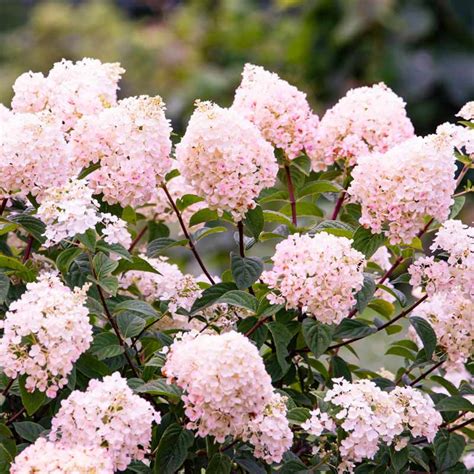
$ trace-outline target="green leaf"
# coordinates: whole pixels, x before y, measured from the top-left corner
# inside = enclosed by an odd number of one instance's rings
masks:
[[[244,222],[246,226],[250,231],[252,235],[257,241],[264,227],[264,216],[262,208],[259,206],[257,206],[253,209],[251,209],[246,213]]]
[[[455,433],[450,433],[446,430],[440,430],[437,434],[433,442],[436,459],[436,465],[441,472],[456,464],[464,451],[465,443],[464,437]]]
[[[323,217],[324,213],[320,208],[313,203],[309,202],[299,201],[296,204],[296,212],[298,216],[310,216]],[[287,204],[280,209],[280,212],[288,216],[292,215],[291,205]]]
[[[108,366],[104,363],[100,361],[90,353],[86,352],[87,353],[82,354],[76,363],[77,370],[87,377],[90,378],[101,378],[106,375],[110,375],[111,371]]]
[[[136,224],[137,220],[137,218],[135,210],[130,206],[126,206],[123,210],[122,213],[121,218],[126,222],[130,224]]]
[[[159,273],[150,263],[143,259],[135,255],[132,256],[132,261],[120,260],[119,264],[114,273],[117,274],[131,270],[143,271],[152,273],[159,274]]]
[[[372,275],[364,272],[363,279],[363,286],[356,295],[356,306],[357,310],[361,313],[367,306],[372,298],[376,290],[376,285],[374,279]]]
[[[327,220],[320,223],[311,230],[312,233],[316,233],[324,231],[329,234],[347,238],[352,239],[354,234],[354,230],[352,226],[343,222],[331,220]]]
[[[204,201],[205,200],[201,197],[191,194],[186,194],[181,197],[181,198],[176,200],[176,205],[177,207],[181,212],[188,207],[196,203]]]
[[[96,162],[98,163],[94,163],[87,167],[83,169],[82,170],[79,175],[78,178],[79,179],[83,179],[94,171],[100,168],[100,161]]]
[[[218,301],[220,297],[221,297],[228,292],[237,289],[235,283],[231,282],[226,282],[222,283],[218,283],[204,290],[200,298],[195,301],[191,309],[191,314],[195,314],[210,306]]]
[[[227,232],[228,228],[221,226],[217,226],[215,227],[204,227],[197,230],[193,235],[193,237],[196,242],[210,235],[218,233]]]
[[[226,455],[222,453],[215,453],[212,457],[210,461],[206,470],[206,474],[230,474],[232,466],[232,462],[230,458]]]
[[[109,257],[102,252],[99,252],[94,256],[93,261],[93,266],[95,271],[97,275],[97,279],[100,281],[102,278],[107,276],[115,270],[118,266],[118,262],[109,258]]]
[[[419,448],[410,444],[408,446],[409,456],[409,460],[417,464],[423,468],[428,472],[430,471],[429,462],[429,460],[424,452]]]
[[[290,167],[295,167],[300,171],[306,176],[309,176],[311,171],[311,162],[308,156],[304,155],[303,155],[291,160]]]
[[[10,280],[8,276],[1,272],[0,273],[0,304],[2,304],[6,301],[8,294],[10,286]]]
[[[298,196],[301,197],[309,195],[326,193],[331,192],[337,192],[341,191],[341,187],[336,184],[326,180],[318,180],[320,181],[315,181],[307,183],[298,193]]]
[[[121,333],[124,338],[128,338],[136,336],[145,328],[146,322],[142,317],[137,316],[133,313],[124,311],[119,314],[116,319],[117,325]]]
[[[217,300],[217,303],[223,303],[247,309],[255,313],[256,313],[258,306],[258,302],[256,298],[252,295],[244,291],[238,290],[233,290],[227,292]]]
[[[286,359],[289,354],[287,348],[288,345],[293,336],[293,335],[287,328],[284,324],[277,322],[271,322],[266,324],[271,333],[275,344],[277,361],[284,375],[288,370],[290,366]]]
[[[197,225],[201,223],[217,220],[219,216],[216,210],[213,210],[206,208],[198,211],[192,215],[189,222],[189,226],[191,227]]]
[[[384,353],[387,355],[394,355],[406,358],[407,359],[412,361],[416,360],[414,355],[409,349],[402,347],[396,346],[394,346],[390,348]]]
[[[10,465],[13,460],[13,456],[5,446],[4,443],[0,444],[0,473],[5,474],[6,474],[10,472]]]
[[[368,305],[368,307],[385,317],[388,318],[394,313],[395,309],[394,305],[391,303],[382,299],[373,299]]]
[[[42,406],[46,399],[45,393],[38,390],[32,392],[28,392],[25,387],[26,374],[20,377],[19,382],[20,392],[22,403],[25,408],[28,415],[31,416]]]
[[[425,352],[427,359],[431,359],[433,353],[436,347],[437,341],[436,334],[431,326],[427,320],[423,318],[415,316],[409,318],[410,325],[411,324],[422,341]]]
[[[147,249],[147,256],[154,257],[161,254],[165,250],[177,246],[183,246],[187,244],[187,239],[177,241],[177,240],[170,238],[166,237],[162,237],[154,240],[149,243]]]
[[[180,172],[176,169],[174,169],[165,175],[165,181],[168,182],[174,178],[180,176]]]
[[[96,233],[94,229],[89,229],[83,234],[78,235],[77,238],[86,248],[92,252],[95,252],[97,239]]]
[[[14,428],[18,435],[25,440],[34,443],[41,433],[45,431],[44,427],[36,423],[28,421],[24,421],[22,422],[17,422],[13,423]]]
[[[117,277],[113,276],[104,276],[99,280],[95,280],[89,276],[88,279],[96,283],[97,284],[104,290],[108,293],[114,296],[116,295],[118,288],[118,281]]]
[[[109,332],[104,332],[96,335],[90,348],[91,353],[95,355],[99,360],[102,360],[114,357],[123,354],[124,350],[122,346],[119,343],[119,341],[116,335]]]
[[[331,358],[331,362],[333,369],[333,378],[343,377],[344,378],[349,381],[352,381],[352,377],[351,372],[347,364],[342,358],[338,356],[335,356]]]
[[[436,405],[436,409],[439,411],[474,411],[474,404],[468,400],[468,399],[458,395],[455,396],[447,397],[439,401]]]
[[[390,454],[392,465],[396,473],[404,472],[404,468],[408,462],[409,458],[409,453],[408,446],[398,451],[394,449],[390,449]]]
[[[292,222],[290,218],[283,214],[279,212],[270,210],[265,210],[263,211],[264,217],[266,222],[276,222],[281,224],[288,225],[291,229],[292,225]]]
[[[173,423],[167,427],[160,440],[157,449],[154,466],[154,474],[173,474],[177,472],[184,462],[187,456],[189,448],[191,447],[194,441],[194,435],[189,431],[184,429],[179,425]]]
[[[97,249],[102,251],[116,254],[125,259],[129,261],[132,261],[132,257],[128,250],[120,244],[110,244],[104,241],[98,241],[96,247]]]
[[[370,326],[365,322],[358,320],[345,318],[339,325],[336,329],[334,334],[334,338],[341,339],[360,337],[364,337],[374,333],[376,329]]]
[[[290,422],[294,424],[299,424],[303,423],[308,420],[311,416],[310,410],[307,408],[302,407],[298,407],[296,408],[290,409],[288,412],[287,417]]]
[[[56,260],[56,265],[58,269],[61,273],[66,274],[74,260],[82,253],[82,250],[76,247],[72,247],[64,250],[59,254]]]
[[[179,387],[172,384],[168,384],[164,378],[162,379],[158,379],[152,380],[146,383],[135,388],[135,392],[140,393],[147,393],[154,396],[161,396],[171,398],[177,401],[181,398],[182,393]]]
[[[21,278],[27,282],[31,282],[35,280],[35,273],[15,258],[2,255],[0,255],[0,268],[11,270]]]
[[[114,313],[119,313],[123,311],[137,313],[145,318],[150,317],[154,317],[158,316],[157,311],[149,304],[144,301],[138,300],[127,300],[117,304],[114,308]]]
[[[239,289],[244,289],[249,287],[256,281],[257,281],[263,271],[263,263],[261,259],[257,257],[242,257],[232,252],[231,257],[231,269],[233,277]]]
[[[384,234],[372,234],[370,230],[362,226],[359,226],[356,231],[353,238],[353,242],[352,247],[361,252],[368,258],[369,258],[377,251],[379,247],[383,246],[386,240]]]
[[[306,318],[302,324],[303,337],[307,345],[316,358],[320,357],[327,349],[332,341],[333,329],[331,326],[320,323],[311,318]]]
[[[449,219],[454,219],[460,212],[464,206],[466,200],[465,196],[459,196],[454,198],[454,202],[451,208],[450,212]]]
[[[37,240],[40,242],[44,242],[45,240],[44,234],[46,230],[46,225],[40,220],[30,215],[24,214],[18,214],[18,215],[10,217],[10,220],[15,223],[20,225],[22,227]]]

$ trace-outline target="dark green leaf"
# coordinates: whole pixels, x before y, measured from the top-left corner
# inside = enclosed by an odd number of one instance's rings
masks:
[[[308,183],[298,192],[298,196],[301,197],[309,195],[325,193],[334,192],[339,192],[341,189],[341,187],[334,183],[326,180],[321,180],[317,181],[313,181]]]
[[[8,294],[10,286],[10,280],[8,276],[1,272],[0,273],[0,304],[4,303],[6,301]]]
[[[413,326],[421,340],[422,341],[426,356],[430,360],[436,347],[437,342],[437,338],[435,333],[433,329],[427,320],[423,318],[415,316],[409,317],[409,320],[411,325]]]
[[[383,234],[372,234],[370,230],[360,225],[356,231],[353,238],[353,242],[352,246],[357,250],[361,251],[368,259],[376,252],[379,247],[383,246],[385,242],[385,238]]]
[[[284,324],[277,322],[271,322],[266,324],[271,333],[275,344],[276,352],[276,356],[280,367],[284,375],[288,370],[290,365],[286,359],[289,354],[287,348],[289,343],[293,336],[291,332],[287,328]]]
[[[14,428],[18,435],[25,440],[34,443],[40,435],[45,429],[44,427],[36,423],[28,421],[19,422],[13,423]]]
[[[177,386],[172,384],[168,384],[165,379],[156,379],[148,382],[135,388],[136,393],[147,393],[156,396],[162,396],[178,400],[180,399],[182,394],[181,390]]]
[[[367,306],[372,298],[374,294],[376,289],[376,285],[374,279],[372,275],[364,272],[363,281],[363,286],[356,295],[356,307],[359,312],[362,312]]]
[[[324,213],[320,208],[313,203],[309,202],[299,201],[296,204],[296,212],[298,216],[310,216],[323,217]],[[280,212],[288,216],[292,215],[291,205],[287,204],[280,209]]]
[[[89,229],[83,234],[78,235],[77,238],[86,248],[92,252],[95,252],[97,239],[96,233],[94,229]]]
[[[242,257],[232,252],[231,257],[231,269],[233,277],[239,289],[244,289],[250,287],[260,276],[263,270],[263,263],[261,259],[256,257]]]
[[[358,337],[364,337],[374,333],[376,329],[370,326],[365,322],[358,320],[345,318],[337,327],[334,334],[334,338],[341,339],[353,338]]]
[[[147,256],[154,257],[161,254],[165,250],[177,246],[187,245],[187,240],[182,240],[178,241],[174,239],[166,237],[162,237],[154,240],[148,244],[147,251]]]
[[[352,381],[352,377],[351,372],[347,364],[342,358],[338,356],[334,356],[331,360],[332,365],[333,369],[333,378],[343,377],[344,378],[349,381]]]
[[[137,313],[145,317],[154,317],[158,316],[157,311],[149,304],[144,301],[138,300],[127,300],[117,304],[114,308],[114,313],[119,313],[123,311]]]
[[[226,455],[222,453],[215,453],[212,457],[206,470],[206,474],[230,474],[232,465],[231,459]]]
[[[14,455],[13,457],[12,455],[3,443],[1,443],[0,446],[0,473],[5,474],[9,473],[10,471],[10,465],[13,460]]]
[[[131,270],[143,271],[152,273],[159,274],[159,273],[150,263],[143,259],[135,255],[132,256],[132,261],[122,260],[120,261],[118,266],[114,273],[117,274]]]
[[[436,465],[441,472],[456,464],[463,452],[465,445],[465,441],[464,437],[455,433],[450,433],[446,430],[440,430],[437,434],[434,441],[434,448],[436,459]]]
[[[260,234],[263,230],[264,226],[264,215],[261,207],[259,206],[254,207],[256,208],[248,210],[245,216],[245,222],[244,220],[246,226],[250,231],[253,237],[258,241]]]
[[[116,319],[117,325],[121,333],[124,338],[128,338],[136,336],[145,328],[146,322],[142,317],[137,316],[133,313],[124,311],[119,314]]]
[[[311,230],[311,232],[316,233],[324,231],[329,234],[348,238],[352,239],[354,234],[354,230],[352,226],[343,222],[331,220],[327,220],[320,223]]]
[[[200,298],[195,301],[191,309],[191,314],[195,314],[211,305],[216,303],[218,299],[228,292],[237,289],[235,283],[231,282],[225,282],[223,283],[218,283],[204,290]]]
[[[25,406],[26,411],[29,416],[33,415],[43,404],[46,400],[46,396],[44,392],[37,390],[31,393],[25,388],[25,384],[26,376],[24,375],[19,378],[19,383],[21,398],[24,408]]]
[[[394,449],[391,450],[390,454],[392,465],[397,473],[404,472],[404,468],[408,462],[409,457],[409,453],[408,446],[398,451]]]
[[[307,408],[302,407],[298,407],[289,410],[287,416],[288,420],[294,424],[299,424],[303,423],[308,420],[311,416],[310,410]]]
[[[465,196],[459,196],[454,198],[454,202],[451,208],[449,219],[454,219],[460,212],[465,204],[466,198]]]
[[[221,226],[218,226],[214,227],[203,227],[194,232],[193,237],[196,242],[210,235],[218,233],[227,232],[228,228]]]
[[[123,210],[122,213],[121,218],[126,222],[130,224],[136,224],[137,220],[137,218],[135,210],[130,206],[126,206]]]
[[[46,225],[39,219],[29,215],[25,214],[18,214],[18,215],[10,217],[10,220],[18,224],[22,227],[37,240],[40,242],[44,242],[45,240],[44,233],[46,229]]]
[[[201,223],[217,220],[218,219],[218,215],[217,211],[206,208],[207,209],[202,209],[193,214],[190,219],[189,224],[190,227],[197,225]]]
[[[98,241],[96,247],[99,251],[100,250],[107,252],[116,254],[125,259],[129,261],[132,261],[132,257],[128,250],[120,244],[110,244],[104,241]]]
[[[457,395],[457,396],[446,397],[439,401],[436,405],[436,409],[439,411],[474,411],[474,404],[467,399],[461,396]]]
[[[109,332],[104,332],[96,335],[90,348],[91,353],[95,355],[99,360],[102,360],[114,357],[123,354],[124,350],[122,346],[119,343],[119,341],[116,335]]]
[[[154,469],[154,474],[173,474],[177,472],[184,462],[188,454],[188,450],[192,445],[194,441],[194,435],[189,431],[184,429],[177,424],[172,424],[167,427],[160,440],[156,453]]]
[[[176,204],[177,207],[181,212],[188,207],[196,203],[201,202],[204,200],[203,198],[192,194],[185,194],[179,199],[177,199]]]
[[[73,262],[82,252],[82,250],[76,247],[72,247],[66,249],[59,254],[56,260],[56,265],[59,271],[64,274],[68,272],[70,267]]]
[[[223,303],[247,309],[255,313],[257,311],[258,303],[257,299],[252,295],[244,291],[238,290],[233,290],[227,292],[216,301],[219,303]]]
[[[332,339],[333,329],[331,326],[320,323],[311,318],[306,318],[302,324],[302,328],[304,339],[307,345],[316,358],[320,357],[328,348]]]
[[[118,262],[109,258],[109,257],[102,252],[99,252],[94,256],[93,261],[93,266],[99,281],[104,277],[108,276],[111,273],[118,267]]]

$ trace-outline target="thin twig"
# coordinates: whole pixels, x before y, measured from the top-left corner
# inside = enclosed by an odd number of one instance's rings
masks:
[[[27,408],[23,407],[9,419],[7,420],[5,424],[7,425],[11,423],[21,416],[26,410],[26,409]]]
[[[163,182],[162,187],[177,217],[182,230],[185,237],[188,240],[190,248],[196,260],[204,273],[208,279],[212,284],[216,284],[214,280],[208,271],[201,258],[187,229],[180,212],[176,205],[167,188]]]
[[[235,445],[241,440],[238,439],[236,439],[229,444],[230,445],[225,446],[221,446],[219,450],[221,452],[223,452],[229,449]]]
[[[2,392],[2,395],[5,396],[7,395],[9,391],[15,380],[14,378],[9,381],[9,382]]]
[[[32,235],[29,235],[27,242],[27,246],[26,246],[22,260],[23,264],[24,263],[29,259],[31,255],[34,238]]]
[[[140,231],[132,242],[128,250],[130,252],[132,252],[135,247],[146,232],[148,228],[148,227],[146,224],[141,231]]]
[[[260,327],[266,322],[271,319],[271,316],[259,320],[252,328],[250,328],[245,334],[245,336],[248,337],[251,335]]]
[[[441,360],[421,374],[414,380],[408,385],[413,386],[425,378],[431,373],[441,366],[445,361],[446,360]]]
[[[2,215],[5,210],[8,200],[8,198],[4,198],[1,203],[0,206],[0,216]]]
[[[239,249],[240,255],[243,259],[245,256],[244,235],[243,225],[242,221],[239,221],[237,224],[239,239]]]
[[[292,218],[292,222],[294,226],[297,226],[297,220],[296,203],[294,191],[294,188],[290,169],[288,165],[285,165],[285,170],[287,179],[287,183],[289,195],[289,199],[291,208]]]
[[[346,195],[346,191],[344,190],[342,190],[340,195],[336,203],[333,213],[331,217],[331,220],[336,220],[345,199]]]

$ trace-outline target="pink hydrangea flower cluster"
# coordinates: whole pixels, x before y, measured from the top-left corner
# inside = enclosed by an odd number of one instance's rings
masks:
[[[346,435],[340,443],[339,451],[342,461],[338,472],[353,472],[354,464],[365,459],[373,459],[378,451],[381,441],[389,445],[395,442],[395,449],[402,449],[406,444],[406,440],[400,437],[404,430],[409,430],[414,437],[425,436],[431,442],[434,438],[442,422],[441,415],[437,412],[431,399],[419,391],[410,387],[397,387],[391,392],[382,391],[370,380],[359,380],[352,383],[341,378],[333,380],[333,388],[327,391],[324,400],[330,404],[329,412],[323,413],[318,409],[311,411],[311,417],[301,427],[316,437],[328,433],[336,434],[336,427],[342,428]]]
[[[425,319],[432,325],[437,337],[438,343],[444,350],[447,354],[448,360],[446,367],[458,370],[468,359],[473,354],[474,348],[474,320],[472,316],[474,313],[474,303],[472,299],[466,297],[459,291],[454,289],[446,293],[436,293],[418,306],[416,315]],[[412,327],[409,332],[412,339],[418,341],[417,336]]]
[[[12,101],[12,110],[19,112],[37,112],[49,109],[62,124],[62,129],[67,132],[71,130],[82,116],[97,114],[105,108],[116,105],[118,85],[121,75],[125,72],[118,63],[101,63],[98,59],[85,58],[75,63],[64,59],[54,65],[45,78],[42,73],[27,72],[18,77],[13,87],[15,94]]]
[[[107,213],[101,213],[101,219],[104,226],[102,233],[105,242],[112,245],[117,244],[123,245],[122,246],[127,249],[131,245],[132,239],[130,234],[127,228],[127,223],[122,219],[114,215]]]
[[[473,121],[474,119],[474,101],[470,101],[466,103],[456,115],[468,121]]]
[[[174,223],[178,221],[177,217],[163,189],[159,187],[155,189],[155,194],[150,203],[138,210],[142,214],[149,219],[160,221],[167,223]],[[196,192],[186,181],[183,176],[177,176],[166,183],[168,191],[175,202],[187,195],[192,195]],[[190,205],[180,212],[187,229],[189,227],[190,219],[194,213],[207,207],[204,200]],[[193,229],[197,229],[203,226],[203,223],[193,227]],[[183,233],[180,227],[179,232]]]
[[[84,167],[92,163],[100,162],[100,167],[89,175],[90,185],[96,194],[103,193],[105,201],[111,204],[119,203],[124,207],[128,205],[135,206],[146,204],[152,199],[154,190],[171,168],[172,162],[170,157],[171,147],[170,133],[172,128],[165,116],[165,105],[160,97],[139,96],[121,100],[116,107],[108,108],[95,115],[84,116],[76,125],[71,135],[70,147],[74,163],[79,167]]]
[[[49,437],[51,441],[58,443],[62,447],[69,448],[77,446],[94,449],[104,446],[112,461],[115,469],[120,471],[125,470],[132,460],[142,460],[149,451],[152,433],[152,426],[153,422],[159,423],[161,419],[159,413],[155,411],[150,403],[137,395],[128,387],[127,380],[121,377],[117,371],[110,376],[106,376],[102,381],[93,379],[89,383],[87,390],[83,392],[77,390],[72,392],[69,397],[61,402],[61,407],[56,415],[52,420],[52,427]]]
[[[348,190],[353,199],[361,204],[363,213],[359,223],[379,234],[387,226],[387,233],[392,244],[411,241],[423,226],[425,215],[444,221],[449,216],[449,209],[453,202],[452,195],[456,186],[454,175],[456,169],[452,142],[448,140],[440,141],[436,135],[431,135],[424,138],[414,137],[392,148],[386,153],[375,153],[359,158],[357,166],[353,170],[353,180]]]
[[[55,443],[50,442],[43,438],[39,438],[36,442],[25,449],[16,457],[10,468],[10,474],[30,474],[34,473],[49,474],[59,474],[63,473],[78,474],[113,474],[114,471],[112,462],[105,449],[98,447],[72,447],[64,448]]]
[[[363,270],[365,266],[365,260],[364,255],[351,247],[351,240],[344,237],[338,237],[321,231],[313,236],[294,234],[278,244],[272,259],[274,265],[272,270],[263,272],[261,279],[275,292],[268,295],[268,299],[275,304],[286,304],[286,308],[299,309],[324,323],[331,324],[338,324],[347,314],[355,303],[355,295],[363,286]]]
[[[184,334],[171,345],[163,371],[169,383],[175,383],[184,390],[183,400],[185,404],[185,412],[190,421],[187,425],[187,429],[196,429],[199,436],[204,437],[212,434],[220,444],[228,436],[250,441],[256,448],[255,455],[263,458],[268,462],[279,462],[283,453],[291,446],[292,435],[285,417],[286,411],[283,400],[275,394],[270,379],[258,350],[245,336],[234,331],[219,335],[199,334],[192,332]]]
[[[436,134],[441,142],[449,140],[451,141],[454,147],[470,156],[474,155],[474,129],[449,123],[443,123],[437,127]]]
[[[2,114],[0,126],[0,198],[11,196],[25,197],[28,193],[39,195],[45,188],[64,184],[72,173],[67,146],[59,122],[50,114],[46,112],[37,114],[23,113],[10,113]]]
[[[385,153],[392,147],[414,136],[414,128],[406,113],[405,102],[383,83],[379,83],[369,87],[363,87],[352,89],[333,107],[327,111],[321,120],[318,132],[318,137],[315,146],[315,162],[319,163],[319,167],[324,169],[338,160],[346,160],[349,166],[355,165],[360,157],[374,152]]]
[[[230,211],[235,220],[241,220],[248,209],[255,207],[255,201],[261,190],[274,184],[278,169],[272,146],[264,140],[257,128],[250,122],[233,110],[222,108],[209,102],[199,102],[190,120],[185,134],[176,148],[176,155],[181,173],[198,195],[204,198],[210,208],[220,211]]]
[[[68,382],[67,378],[73,368],[73,364],[89,347],[92,341],[92,328],[89,322],[88,311],[85,305],[88,284],[81,289],[76,288],[72,291],[61,282],[58,276],[52,273],[43,273],[36,282],[28,283],[26,292],[17,300],[11,303],[5,319],[1,324],[5,332],[0,342],[0,365],[8,377],[15,378],[19,375],[26,374],[26,389],[31,392],[38,390],[46,393],[48,397],[54,398],[58,390]]]
[[[274,73],[267,71],[262,67],[246,63],[242,75],[242,82],[236,91],[232,109],[256,125],[265,139],[275,147],[283,150],[287,159],[291,160],[305,153],[312,158],[315,152],[316,136],[319,119],[311,110],[305,94]]]
[[[441,251],[448,254],[447,260],[436,260],[433,256],[419,258],[408,270],[411,276],[410,282],[414,287],[422,285],[430,296],[437,292],[448,292],[454,289],[458,292],[463,292],[470,297],[474,297],[474,227],[467,226],[459,220],[447,220],[440,228],[430,248],[432,252]]]

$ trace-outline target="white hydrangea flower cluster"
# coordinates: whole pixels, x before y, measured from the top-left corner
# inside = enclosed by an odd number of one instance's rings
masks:
[[[72,291],[61,282],[58,276],[52,273],[43,273],[36,282],[28,283],[26,292],[17,300],[11,303],[5,319],[2,323],[4,334],[0,342],[0,365],[8,377],[15,378],[19,375],[26,374],[26,389],[31,392],[38,390],[46,393],[48,397],[54,398],[58,390],[66,384],[74,363],[89,347],[92,341],[92,328],[89,322],[88,311],[85,305],[89,283],[81,289],[76,288]]]
[[[146,204],[152,199],[154,190],[171,168],[172,162],[170,157],[171,147],[171,126],[165,115],[165,105],[160,97],[139,96],[121,100],[116,107],[108,108],[95,115],[84,116],[76,125],[71,135],[70,147],[75,166],[84,167],[92,163],[100,162],[100,167],[89,175],[90,185],[96,194],[103,193],[105,201],[111,204],[119,203],[124,207],[128,205],[135,206]]]
[[[255,201],[262,189],[270,187],[275,183],[278,167],[272,146],[264,140],[259,131],[252,123],[233,110],[222,108],[209,102],[199,102],[190,120],[185,134],[176,148],[176,155],[181,173],[199,196],[205,199],[209,207],[220,212],[227,211],[231,212],[235,220],[241,220],[248,209],[255,207]]]
[[[56,186],[64,184],[72,173],[67,144],[65,140],[59,123],[54,116],[46,112],[37,114],[25,113],[9,113],[2,114],[0,125],[0,198],[12,196],[24,198],[30,193],[35,196],[40,194],[50,186]]]
[[[333,107],[327,111],[321,120],[318,131],[317,141],[315,145],[315,161],[319,163],[321,168],[326,167],[339,160],[346,160],[349,166],[355,165],[360,157],[374,152],[385,153],[392,147],[414,136],[414,128],[406,113],[405,102],[383,83],[379,83],[369,87],[361,87],[349,90],[347,94]]]
[[[474,101],[470,101],[466,103],[456,115],[468,121],[473,121],[474,119]]]
[[[152,433],[152,426],[153,422],[159,423],[161,419],[160,415],[149,402],[134,394],[127,384],[127,380],[122,377],[116,372],[110,376],[106,376],[102,381],[96,380],[91,380],[86,391],[82,392],[77,390],[72,392],[69,397],[61,402],[61,407],[52,421],[52,427],[49,436],[50,440],[62,447],[69,448],[77,446],[94,449],[98,447],[104,447],[112,460],[114,469],[121,471],[126,469],[132,460],[142,460],[149,451]]]
[[[448,254],[447,260],[436,260],[433,256],[419,258],[408,270],[411,276],[410,282],[414,287],[423,285],[430,296],[437,292],[448,292],[453,290],[464,293],[471,298],[474,296],[474,227],[468,226],[457,220],[452,220],[445,221],[438,231],[430,248],[432,252],[441,251]]]
[[[85,58],[75,63],[64,59],[54,65],[45,78],[42,73],[27,72],[18,77],[13,87],[15,94],[12,100],[12,109],[17,112],[36,112],[47,110],[53,113],[62,124],[62,129],[66,132],[70,131],[82,116],[97,114],[105,108],[116,105],[118,85],[121,75],[126,71],[117,63],[101,63],[98,59]]]
[[[468,359],[474,353],[474,319],[472,316],[474,313],[474,303],[472,299],[466,297],[459,291],[454,289],[448,292],[435,293],[429,298],[418,306],[416,315],[425,319],[432,325],[437,337],[438,343],[444,350],[447,353],[448,361],[445,365],[451,369],[458,370]],[[418,341],[417,336],[414,330],[410,328],[409,333],[414,341]]]
[[[100,447],[72,447],[64,448],[55,443],[50,442],[43,438],[38,438],[35,443],[24,449],[15,459],[10,468],[10,474],[30,474],[34,473],[47,474],[59,474],[63,473],[76,474],[113,474],[114,471],[112,462],[105,449]]]
[[[388,226],[387,234],[392,244],[411,241],[423,226],[425,216],[433,217],[442,222],[448,218],[450,206],[453,202],[452,195],[456,186],[454,175],[456,169],[453,144],[450,140],[440,141],[436,135],[431,135],[424,138],[414,137],[392,148],[386,153],[374,153],[359,158],[357,166],[353,170],[353,180],[347,192],[362,206],[362,216],[359,222],[376,233],[382,232],[384,226]]]
[[[103,223],[105,227],[102,232],[105,241],[110,244],[120,243],[127,248],[131,242],[131,237],[128,231],[126,222],[119,218],[108,213],[99,213],[99,202],[93,197],[93,191],[88,185],[87,180],[70,179],[65,185],[57,187],[53,186],[46,190],[42,199],[36,215],[46,225],[45,236],[47,240],[44,245],[48,247],[56,244],[63,240],[85,232],[89,229],[93,229],[99,223]]]
[[[261,278],[275,293],[268,294],[268,299],[274,304],[286,304],[286,308],[299,309],[324,323],[331,324],[338,324],[347,314],[355,303],[355,295],[363,286],[363,270],[365,266],[365,259],[362,253],[355,250],[351,247],[352,241],[344,237],[338,237],[321,231],[313,236],[307,235],[293,234],[277,245],[275,253],[272,258],[274,265],[272,270],[263,272]]]
[[[204,437],[210,435],[215,436],[217,442],[222,443],[227,436],[249,441],[256,446],[255,455],[264,459],[268,462],[279,462],[284,452],[292,445],[292,434],[288,427],[284,400],[276,395],[257,348],[244,336],[234,331],[219,335],[199,334],[192,332],[183,335],[171,345],[166,362],[162,370],[169,383],[175,383],[184,390],[183,400],[185,404],[185,412],[190,421],[187,425],[187,429],[196,429],[199,436]]]
[[[291,160],[305,153],[312,158],[315,152],[316,136],[319,119],[311,110],[305,94],[274,73],[267,71],[262,67],[250,64],[246,64],[242,73],[242,82],[236,91],[232,109],[256,125],[265,139],[275,147],[283,150],[287,159]],[[315,170],[321,169],[315,166]]]
[[[407,440],[399,437],[405,430],[409,430],[414,437],[425,436],[430,443],[434,438],[442,422],[441,415],[436,411],[432,400],[421,392],[410,387],[398,387],[390,392],[381,391],[372,381],[365,379],[352,383],[341,378],[333,379],[333,388],[327,391],[324,401],[331,403],[328,413],[323,413],[318,409],[311,411],[311,418],[302,424],[302,428],[314,436],[330,433],[335,433],[337,427],[342,428],[346,435],[340,443],[339,451],[342,461],[338,472],[353,472],[356,463],[368,459],[373,459],[377,452],[381,442],[391,445],[395,442],[395,449],[402,449]]]

